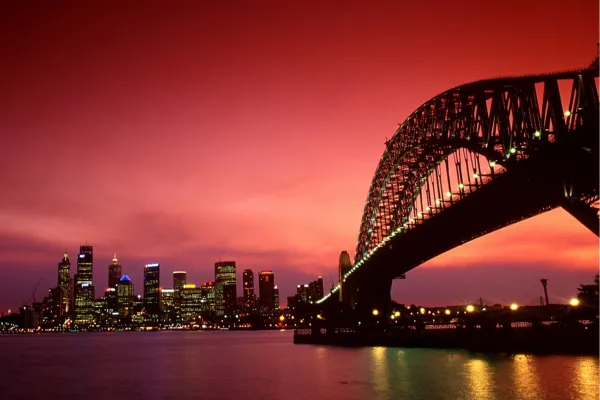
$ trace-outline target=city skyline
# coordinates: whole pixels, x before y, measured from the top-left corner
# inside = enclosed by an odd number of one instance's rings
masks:
[[[109,5],[94,12],[95,24],[91,24],[86,6],[30,10],[19,4],[1,17],[0,45],[8,51],[0,73],[2,97],[0,184],[9,189],[0,199],[0,311],[18,307],[42,277],[40,288],[55,286],[56,265],[66,247],[71,255],[86,238],[95,245],[94,278],[97,293],[103,289],[113,252],[140,291],[143,265],[155,259],[166,274],[183,269],[193,276],[192,282],[209,281],[217,259],[235,259],[241,269],[276,270],[283,303],[297,285],[323,275],[326,293],[335,279],[339,252],[348,251],[352,261],[367,190],[385,141],[401,121],[427,99],[458,84],[489,77],[567,69],[587,65],[597,51],[598,2],[583,1],[573,5],[511,2],[502,5],[473,3],[459,12],[494,13],[498,21],[510,20],[511,30],[499,30],[474,17],[479,34],[474,38],[472,26],[451,24],[455,6],[394,5],[364,11],[355,5],[304,5],[295,10],[256,6],[251,9],[192,8],[144,9],[144,18],[137,18],[137,9],[124,7],[117,22]],[[422,265],[393,287],[395,301],[425,304],[456,304],[487,296],[500,302],[528,302],[541,293],[539,278],[549,278],[548,293],[554,302],[569,299],[579,284],[591,281],[598,268],[598,239],[560,208],[475,240]],[[561,20],[556,28],[547,32],[531,26],[531,20]],[[439,38],[454,39],[461,47],[453,48]],[[152,35],[158,24],[164,37]],[[508,13],[518,3],[520,15]],[[201,23],[190,17],[204,15]],[[71,257],[73,274],[77,262]]]

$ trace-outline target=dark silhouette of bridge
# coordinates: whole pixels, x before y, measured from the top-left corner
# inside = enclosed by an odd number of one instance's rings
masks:
[[[599,196],[599,102],[597,86],[598,58],[589,67],[554,73],[483,80],[450,89],[424,103],[403,122],[386,145],[370,187],[360,227],[354,265],[343,275],[342,283],[317,303],[324,305],[340,301],[351,308],[366,311],[373,309],[386,310],[390,304],[390,292],[393,280],[434,257],[476,238],[557,207],[562,207],[595,234],[599,234],[598,204]]]

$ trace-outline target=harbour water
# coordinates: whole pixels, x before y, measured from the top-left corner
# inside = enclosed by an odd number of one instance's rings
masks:
[[[365,399],[599,399],[599,364],[597,356],[550,356],[474,354],[457,350],[384,348],[380,347],[350,348],[292,344],[292,332],[274,331],[236,332],[166,332],[81,333],[77,334],[12,335],[0,336],[0,399],[84,399],[95,400],[118,399],[284,399],[288,400],[317,399],[340,400]]]

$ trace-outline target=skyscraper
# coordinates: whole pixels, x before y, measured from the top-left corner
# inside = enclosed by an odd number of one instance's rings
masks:
[[[274,306],[274,310],[280,310],[280,303],[279,294],[279,290],[277,286],[274,286],[273,297]]]
[[[273,272],[269,270],[264,270],[259,272],[259,302],[261,311],[270,311],[274,309],[274,289],[275,285],[274,276]]]
[[[58,264],[58,286],[62,292],[62,314],[66,315],[70,312],[71,308],[71,284],[70,265],[70,261],[66,252],[65,252],[62,260]]]
[[[159,322],[160,308],[160,293],[159,289],[160,285],[160,264],[156,263],[146,264],[144,268],[144,295],[145,317],[145,322],[147,326],[158,326]]]
[[[227,315],[233,313],[236,308],[237,297],[236,282],[236,265],[235,261],[215,262],[215,281],[216,313],[218,315]]]
[[[134,286],[131,280],[125,273],[121,278],[117,287],[118,304],[119,312],[122,316],[130,315],[133,311],[134,291]]]
[[[243,297],[244,309],[247,311],[254,309],[254,301],[255,297],[254,292],[254,285],[253,272],[250,268],[243,271]]]
[[[116,288],[122,275],[122,268],[117,259],[115,253],[112,262],[108,267],[108,288]]]
[[[174,303],[176,315],[176,321],[181,323],[181,301],[182,291],[187,282],[187,275],[186,271],[174,271],[173,274]]]
[[[95,293],[92,280],[93,264],[93,246],[87,245],[82,245],[77,260],[77,272],[75,276],[74,295],[74,316],[75,324],[81,326],[86,326],[94,323],[94,301]]]

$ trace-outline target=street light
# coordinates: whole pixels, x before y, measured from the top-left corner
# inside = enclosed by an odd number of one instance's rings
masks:
[[[580,303],[578,299],[576,298],[572,298],[570,301],[570,305],[574,307],[578,306]]]
[[[515,311],[520,307],[515,303],[514,303],[510,305],[510,309],[513,311]]]

